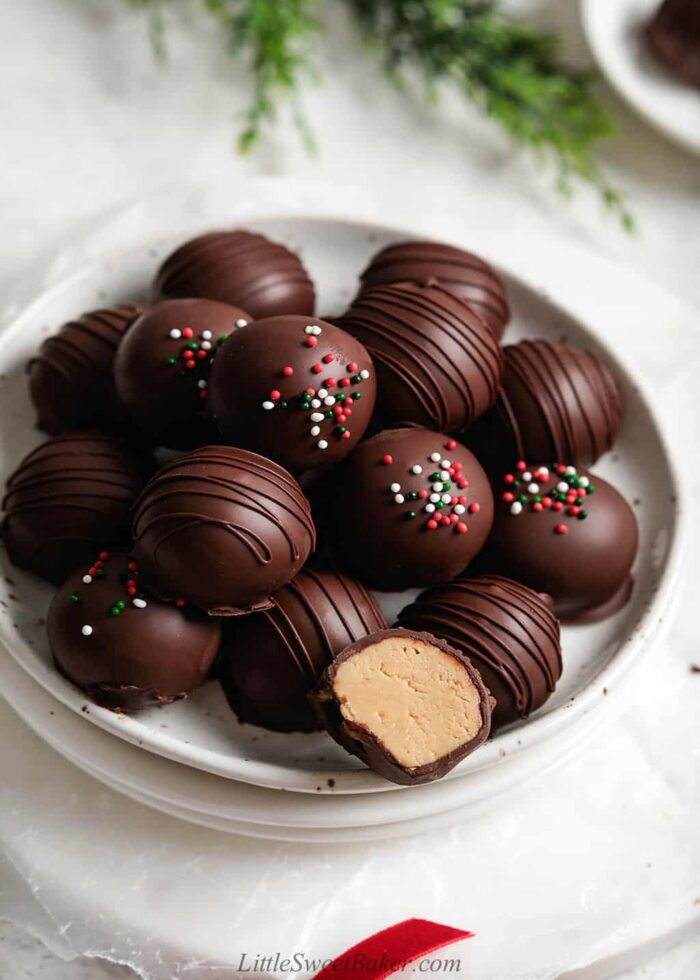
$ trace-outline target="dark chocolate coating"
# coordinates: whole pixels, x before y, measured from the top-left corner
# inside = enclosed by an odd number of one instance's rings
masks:
[[[696,0],[664,0],[646,27],[645,33],[647,42],[653,54],[670,72],[689,85],[700,86],[700,3]]]
[[[413,630],[429,632],[443,639],[464,653],[477,669],[484,683],[496,701],[492,716],[492,732],[519,719],[526,718],[544,704],[554,690],[562,671],[559,624],[554,614],[552,599],[511,580],[494,576],[462,577],[449,584],[423,592],[416,601],[401,611],[397,625]]]
[[[297,316],[280,316],[254,322],[254,329],[238,331],[221,347],[211,372],[209,406],[225,442],[256,451],[275,460],[295,473],[334,463],[347,456],[363,435],[372,416],[376,394],[375,372],[369,354],[359,342],[342,330],[321,320]],[[336,414],[347,405],[350,414]]]
[[[423,282],[427,279],[434,279],[468,303],[492,331],[499,341],[510,318],[510,311],[503,282],[490,266],[476,255],[451,245],[428,241],[405,241],[387,246],[375,255],[361,275],[361,287],[363,291],[381,285],[389,285],[399,282]]]
[[[3,506],[5,513],[2,529],[2,536],[11,562],[57,584],[61,584],[72,570],[91,555],[101,543],[110,545],[128,542],[131,507],[144,481],[145,462],[135,458],[117,442],[105,435],[97,433],[78,433],[55,437],[28,454],[8,481]]]
[[[490,733],[492,700],[477,670],[460,650],[427,632],[393,628],[370,635],[348,647],[337,656],[325,671],[316,696],[316,703],[330,734],[340,745],[374,771],[385,778],[400,785],[414,785],[427,783],[443,777],[484,742]],[[365,727],[343,717],[333,691],[333,682],[339,666],[367,646],[396,636],[414,638],[429,643],[461,664],[480,695],[482,726],[474,738],[460,746],[454,751],[431,763],[411,768],[402,767],[376,736]]]
[[[365,345],[374,362],[377,375],[377,410],[384,424],[410,423],[450,432],[466,428],[487,410],[496,399],[503,366],[501,351],[492,332],[472,309],[452,292],[434,282],[430,284],[405,283],[376,287],[359,295],[337,323]]]
[[[283,245],[273,242],[259,234],[239,230],[214,232],[199,236],[178,247],[164,262],[156,277],[155,286],[164,297],[200,297],[232,304],[247,309],[255,320],[285,314],[313,315],[315,298],[313,284],[298,256]]]
[[[159,444],[172,448],[188,448],[216,440],[216,432],[207,411],[207,389],[211,363],[222,339],[248,325],[252,319],[246,312],[233,306],[201,299],[168,300],[152,307],[135,322],[120,347],[115,360],[114,375],[118,396],[135,425]]]
[[[385,430],[363,443],[335,473],[335,486],[331,492],[333,546],[339,557],[367,586],[386,591],[433,585],[450,580],[465,569],[482,547],[491,528],[493,516],[493,497],[486,475],[475,457],[462,445],[442,434],[419,428]],[[463,497],[465,502],[455,504],[429,500],[436,482],[444,482],[440,496]],[[432,454],[463,467],[455,477],[441,468],[440,461],[431,461]],[[449,518],[454,515],[453,523],[432,528],[428,522]],[[430,480],[435,472],[448,474],[448,481]],[[421,499],[410,499],[413,493],[428,494]],[[419,475],[412,472],[414,466],[423,468]],[[444,483],[450,483],[450,490],[444,490]],[[466,479],[470,486],[459,486]],[[390,489],[398,483],[399,490]]]
[[[224,647],[218,675],[230,704],[240,720],[276,731],[313,731],[323,727],[307,696],[317,683],[322,672],[339,652],[355,641],[387,626],[385,618],[371,594],[359,583],[342,575],[329,572],[314,572],[306,569],[271,597],[272,605],[267,610],[227,622]]]
[[[97,577],[97,570],[86,565],[74,571],[54,597],[49,611],[47,624],[49,644],[59,671],[98,704],[121,711],[135,711],[152,705],[165,704],[184,697],[205,681],[220,643],[220,623],[193,610],[163,603],[141,592],[138,571],[130,568],[131,558],[124,554],[110,554],[103,560],[97,560],[104,577]],[[128,593],[128,579],[135,581],[135,595]],[[86,636],[84,627],[92,631]]]
[[[634,514],[627,502],[615,488],[601,478],[582,470],[569,477],[576,486],[579,479],[588,480],[595,490],[573,504],[566,503],[566,495],[557,501],[556,483],[568,477],[551,470],[549,479],[541,480],[536,477],[537,466],[529,469],[539,490],[535,494],[527,492],[526,482],[502,484],[501,492],[518,498],[521,493],[527,498],[519,514],[510,511],[519,501],[502,500],[497,490],[493,531],[477,563],[480,570],[514,579],[553,598],[558,617],[564,621],[589,622],[604,618],[618,611],[628,599],[631,591],[630,571],[638,548],[638,529]],[[535,511],[535,496],[541,497],[545,505],[543,510]]]
[[[289,582],[301,569],[316,541],[309,505],[296,481],[280,465],[245,450],[219,446],[200,448],[169,463],[152,477],[135,505],[133,522],[134,552],[146,588],[165,599],[183,599],[213,615],[234,615],[270,606],[270,594]]]
[[[504,348],[505,362],[501,393],[495,405],[465,436],[465,440],[493,476],[501,474],[521,459],[550,460],[566,460],[578,466],[589,466],[613,446],[621,424],[621,406],[617,386],[607,367],[593,353],[561,344],[553,344],[543,340],[526,340]]]
[[[56,334],[47,338],[28,366],[30,394],[38,415],[37,426],[51,435],[83,429],[111,427],[122,420],[122,412],[115,392],[112,374],[116,351],[127,330],[145,309],[136,305],[91,311],[65,324]]]

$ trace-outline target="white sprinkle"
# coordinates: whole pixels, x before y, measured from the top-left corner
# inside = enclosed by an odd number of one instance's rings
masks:
[[[421,465],[417,464],[416,464],[412,467],[411,472],[416,475],[420,475],[421,474],[423,470]]]
[[[563,481],[557,484],[557,490],[561,492],[566,493],[569,489],[569,484]]]
[[[569,465],[568,467],[567,465],[565,472],[569,475],[573,475],[576,473],[576,469],[573,465]]]
[[[440,501],[440,494],[438,493],[432,493],[429,498],[432,503],[436,503]]]
[[[448,470],[451,465],[451,461],[444,459],[441,462],[441,467],[446,470]]]
[[[323,388],[322,388],[318,390],[317,394],[318,398],[323,399],[327,397],[328,393],[327,389]]]
[[[325,440],[320,440],[317,444],[319,449],[324,450],[328,447],[328,442]]]
[[[147,607],[147,602],[140,598],[133,598],[133,605],[137,608],[142,609]]]
[[[547,468],[541,468],[536,474],[536,478],[542,482],[546,482],[549,478],[549,472]]]
[[[323,421],[324,417],[323,413],[313,412],[310,417],[312,422],[319,422]]]
[[[317,398],[312,399],[312,400],[310,404],[312,408],[320,408],[322,404],[321,400]]]
[[[307,325],[304,329],[305,334],[309,335],[313,334],[314,330],[314,329],[313,325]]]
[[[201,335],[202,339],[207,341],[211,340],[213,335],[211,331],[209,330],[204,330]]]
[[[181,330],[175,328],[170,330],[169,336],[173,339],[180,339],[182,336]]]
[[[335,404],[336,400],[334,396],[330,395],[324,399],[324,404],[327,406],[332,406]]]
[[[465,507],[465,506],[461,504],[456,504],[453,509],[456,514],[460,515],[464,513],[466,508]]]
[[[248,324],[247,320],[243,318],[240,318],[235,321],[235,327],[240,328],[244,327]]]
[[[451,494],[447,493],[442,495],[441,499],[443,503],[450,503],[452,498],[451,499]]]
[[[440,473],[440,477],[443,481],[447,481],[450,479],[450,475],[448,471],[443,469]]]
[[[370,373],[368,369],[363,369],[360,373],[360,377],[364,380],[366,380],[370,377]]]
[[[81,631],[83,636],[88,636],[92,635],[93,631],[93,629],[89,624],[88,626],[87,624],[82,627]]]
[[[434,462],[438,462],[442,459],[439,453],[432,453],[429,457],[430,461]]]
[[[205,350],[209,350],[213,347],[212,346],[211,342],[204,340],[206,341],[202,341],[201,345],[201,349]]]
[[[316,425],[311,428],[310,433],[312,437],[316,437],[321,434],[320,433],[321,431],[320,426]]]
[[[270,401],[265,401],[262,403],[262,407],[266,410],[270,410],[274,409],[274,402]]]
[[[581,487],[587,487],[590,485],[590,481],[588,477],[582,477],[579,479],[579,483]]]
[[[527,471],[522,473],[522,479],[524,482],[528,482],[532,480],[532,473]]]
[[[398,493],[394,496],[395,503],[399,504],[403,504],[405,500],[404,496],[402,494]]]
[[[393,482],[390,487],[390,491],[393,493],[398,493],[401,489],[401,485],[397,482]]]
[[[312,327],[312,333],[316,336],[320,336],[322,332],[322,328],[320,326],[316,325]]]
[[[432,489],[435,491],[442,491],[443,489],[443,485],[441,481],[437,481],[439,482],[434,482],[432,485]]]
[[[200,379],[198,382],[198,387],[201,389],[206,389],[208,385],[208,383],[206,379]]]
[[[538,494],[540,489],[539,484],[533,482],[528,485],[528,492],[532,494]]]
[[[522,511],[523,507],[522,503],[516,501],[511,504],[510,513],[514,515],[519,515]]]
[[[83,576],[82,581],[85,584],[90,584],[93,580],[92,576],[88,574],[87,574]]]
[[[435,511],[435,507],[433,503],[430,503],[426,504],[424,509],[426,513],[432,513]]]

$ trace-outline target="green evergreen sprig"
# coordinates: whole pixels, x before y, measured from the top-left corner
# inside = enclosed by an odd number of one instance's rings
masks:
[[[497,0],[334,0],[349,7],[360,34],[379,55],[389,76],[401,85],[409,77],[419,76],[430,98],[436,98],[443,87],[455,87],[476,104],[518,144],[555,163],[560,190],[570,193],[577,179],[596,188],[607,208],[617,214],[625,228],[632,229],[633,220],[619,192],[609,183],[595,155],[600,143],[616,134],[615,122],[592,90],[593,74],[568,67],[559,59],[559,42],[555,36],[507,19],[499,12]],[[308,147],[312,145],[311,132],[300,106],[299,95],[303,76],[313,72],[311,42],[322,28],[318,15],[321,0],[199,0],[206,12],[217,20],[232,56],[244,59],[252,74],[252,99],[245,113],[239,137],[239,149],[245,153],[255,145],[265,127],[275,122],[277,105],[284,99],[290,100],[294,117]],[[151,32],[157,45],[162,41],[164,8],[174,0],[128,0],[151,11]]]

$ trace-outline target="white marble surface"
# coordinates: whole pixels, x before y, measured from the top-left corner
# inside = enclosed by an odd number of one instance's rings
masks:
[[[0,42],[0,214],[0,294],[5,302],[28,296],[38,267],[49,262],[62,241],[94,226],[101,213],[178,181],[256,173],[315,176],[382,187],[405,181],[429,203],[448,200],[468,230],[470,220],[486,215],[522,242],[531,230],[556,229],[604,254],[621,260],[693,302],[700,305],[700,163],[647,128],[610,93],[604,95],[621,120],[621,137],[604,152],[613,176],[626,189],[641,229],[633,240],[621,233],[589,193],[583,192],[569,209],[551,194],[528,160],[512,152],[491,126],[450,98],[438,116],[388,88],[360,51],[341,12],[327,16],[334,34],[315,51],[326,83],[308,86],[304,100],[322,150],[316,159],[307,158],[285,122],[255,157],[240,161],[233,153],[234,114],[240,103],[241,75],[229,64],[212,32],[191,17],[192,2],[173,3],[178,12],[170,34],[170,63],[163,69],[153,64],[142,17],[119,0],[3,0]],[[38,943],[6,925],[0,934],[0,977],[4,980],[88,980],[124,977],[124,970],[83,960],[65,964],[46,954]],[[693,940],[625,976],[625,980],[686,980],[700,974],[700,944]],[[534,16],[564,32],[571,55],[585,62],[587,57],[573,0],[533,0],[526,4]]]

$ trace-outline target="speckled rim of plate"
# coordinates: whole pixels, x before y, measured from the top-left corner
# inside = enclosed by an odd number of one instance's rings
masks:
[[[557,731],[574,723],[578,715],[601,709],[603,691],[620,681],[655,637],[668,601],[680,561],[680,526],[685,513],[681,498],[682,490],[656,411],[608,345],[578,317],[567,301],[547,295],[546,301],[576,323],[611,360],[617,374],[636,390],[654,426],[669,479],[668,487],[676,501],[663,571],[651,592],[646,608],[613,658],[581,690],[574,701],[562,705],[517,727],[500,733],[445,778],[464,778],[471,772],[497,764],[504,759],[555,735]],[[360,768],[332,771],[298,770],[261,760],[236,760],[248,764],[233,766],[231,758],[203,749],[196,750],[163,732],[148,729],[135,717],[125,717],[89,704],[91,721],[100,727],[147,750],[185,764],[233,779],[261,786],[317,794],[319,782],[333,776],[335,793],[359,793],[407,790],[387,783],[375,774]],[[4,619],[0,623],[0,639],[18,663],[55,697],[76,712],[83,713],[88,704],[83,695],[23,644],[18,644],[18,633],[6,629]],[[71,285],[92,275],[108,261],[116,262],[125,250],[119,249],[85,265],[83,269],[42,293],[4,332],[5,345],[43,308],[50,307],[52,298]],[[359,228],[370,226],[378,234],[399,238],[425,234],[414,228],[382,224],[334,215],[306,215],[293,211],[280,214],[277,220],[287,222],[342,222]],[[497,260],[483,247],[481,253],[523,289],[542,295],[542,290],[530,285],[501,258]],[[248,215],[236,215],[236,222],[254,224],[274,220],[276,215],[266,213],[259,219],[252,207]],[[153,236],[150,243],[184,237],[193,231],[190,227],[179,235]]]

